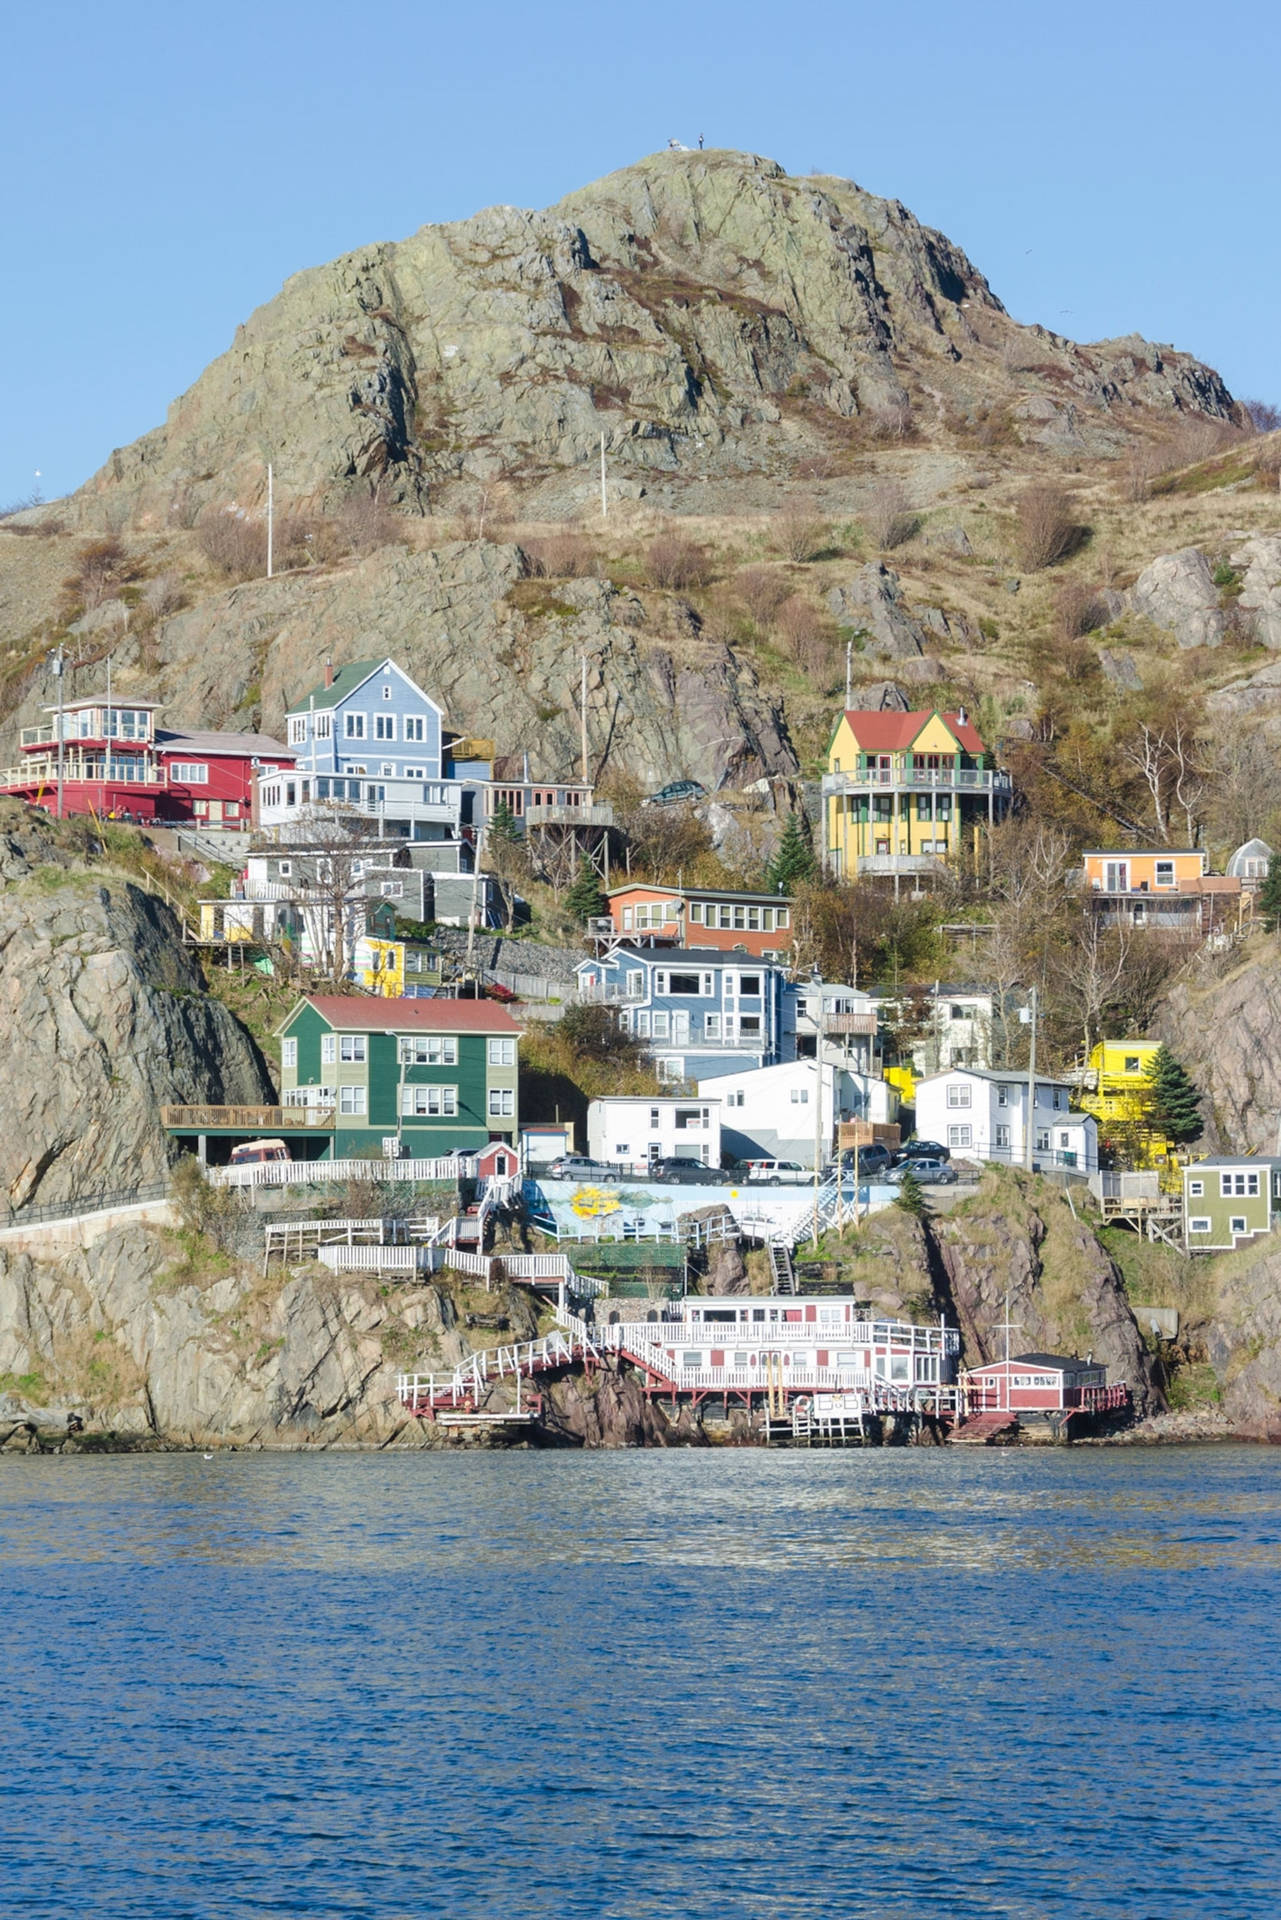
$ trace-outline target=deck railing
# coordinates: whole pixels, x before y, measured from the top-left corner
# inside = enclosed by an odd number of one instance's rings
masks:
[[[1011,776],[1005,771],[967,768],[932,769],[907,767],[902,769],[871,768],[859,771],[829,773],[823,776],[822,787],[825,796],[898,788],[1003,794],[1011,790]]]
[[[253,1132],[262,1131],[333,1130],[336,1111],[331,1107],[211,1105],[165,1105],[161,1107],[161,1123],[166,1129],[203,1131],[226,1129]]]

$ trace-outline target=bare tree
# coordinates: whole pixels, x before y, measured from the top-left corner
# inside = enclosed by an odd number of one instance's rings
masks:
[[[813,502],[797,502],[783,514],[777,516],[773,524],[773,530],[779,549],[786,558],[794,562],[803,563],[814,559],[823,548],[828,536],[828,526]]]
[[[1182,814],[1188,843],[1194,844],[1199,831],[1200,811],[1206,795],[1205,769],[1197,745],[1194,729],[1187,716],[1175,708],[1160,720],[1139,719],[1133,733],[1117,740],[1119,755],[1138,771],[1148,791],[1156,833],[1164,844],[1170,844],[1172,816]]]
[[[1104,928],[1097,913],[1087,910],[1080,918],[1069,945],[1052,951],[1049,970],[1058,998],[1073,1011],[1083,1042],[1083,1057],[1086,1061],[1100,1033],[1103,1016],[1116,1000],[1127,973],[1130,956],[1130,938],[1123,928]]]
[[[874,488],[861,517],[874,544],[881,551],[891,550],[901,545],[915,533],[918,523],[901,483],[886,480]]]
[[[1221,720],[1199,744],[1207,775],[1206,818],[1214,838],[1234,847],[1261,832],[1278,809],[1279,771],[1277,751],[1261,733],[1245,731],[1238,721]]]
[[[771,625],[780,608],[789,597],[789,585],[782,575],[765,567],[753,567],[745,570],[736,576],[733,584],[736,595],[749,617],[758,628],[765,629]]]
[[[1078,523],[1074,500],[1062,488],[1037,482],[1026,488],[1017,502],[1017,523],[1019,558],[1023,567],[1029,571],[1042,570],[1069,556],[1080,543],[1083,530]]]

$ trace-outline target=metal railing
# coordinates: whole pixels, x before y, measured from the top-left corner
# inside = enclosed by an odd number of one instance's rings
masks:
[[[97,1191],[73,1196],[61,1201],[27,1205],[16,1208],[6,1205],[0,1212],[0,1229],[19,1228],[72,1219],[117,1208],[144,1204],[167,1199],[171,1191],[168,1178],[131,1187]]]
[[[161,1123],[166,1129],[201,1131],[223,1129],[254,1131],[275,1129],[281,1131],[313,1130],[318,1131],[332,1130],[335,1123],[335,1109],[330,1107],[224,1105],[161,1105]]]
[[[869,768],[861,771],[828,773],[822,777],[823,796],[900,788],[912,791],[927,790],[1002,794],[1009,792],[1012,785],[1010,773],[999,770],[957,768],[939,769],[906,767],[901,769]]]

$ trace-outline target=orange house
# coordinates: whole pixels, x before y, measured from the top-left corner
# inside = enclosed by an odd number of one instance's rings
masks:
[[[697,887],[671,887],[645,883],[633,883],[611,890],[607,896],[613,930],[632,939],[726,950],[745,950],[759,959],[789,952],[792,940],[791,897],[760,892],[743,892]]]
[[[1253,897],[1243,893],[1241,877],[1209,874],[1206,855],[1202,850],[1163,848],[1088,850],[1083,854],[1083,880],[1088,906],[1106,924],[1195,937],[1205,936],[1235,924],[1239,928],[1245,919]]]
[[[1199,883],[1207,872],[1206,854],[1201,850],[1161,848],[1086,851],[1083,856],[1086,886],[1092,891],[1118,895],[1133,892],[1168,893],[1199,891]]]

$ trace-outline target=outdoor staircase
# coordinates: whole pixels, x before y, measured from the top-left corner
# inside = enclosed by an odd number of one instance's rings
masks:
[[[990,1445],[1013,1439],[1017,1435],[1018,1427],[1017,1415],[1007,1411],[983,1411],[964,1420],[950,1435],[950,1444]]]
[[[771,1277],[773,1292],[780,1294],[796,1294],[796,1282],[791,1247],[785,1240],[773,1239],[768,1244]]]

